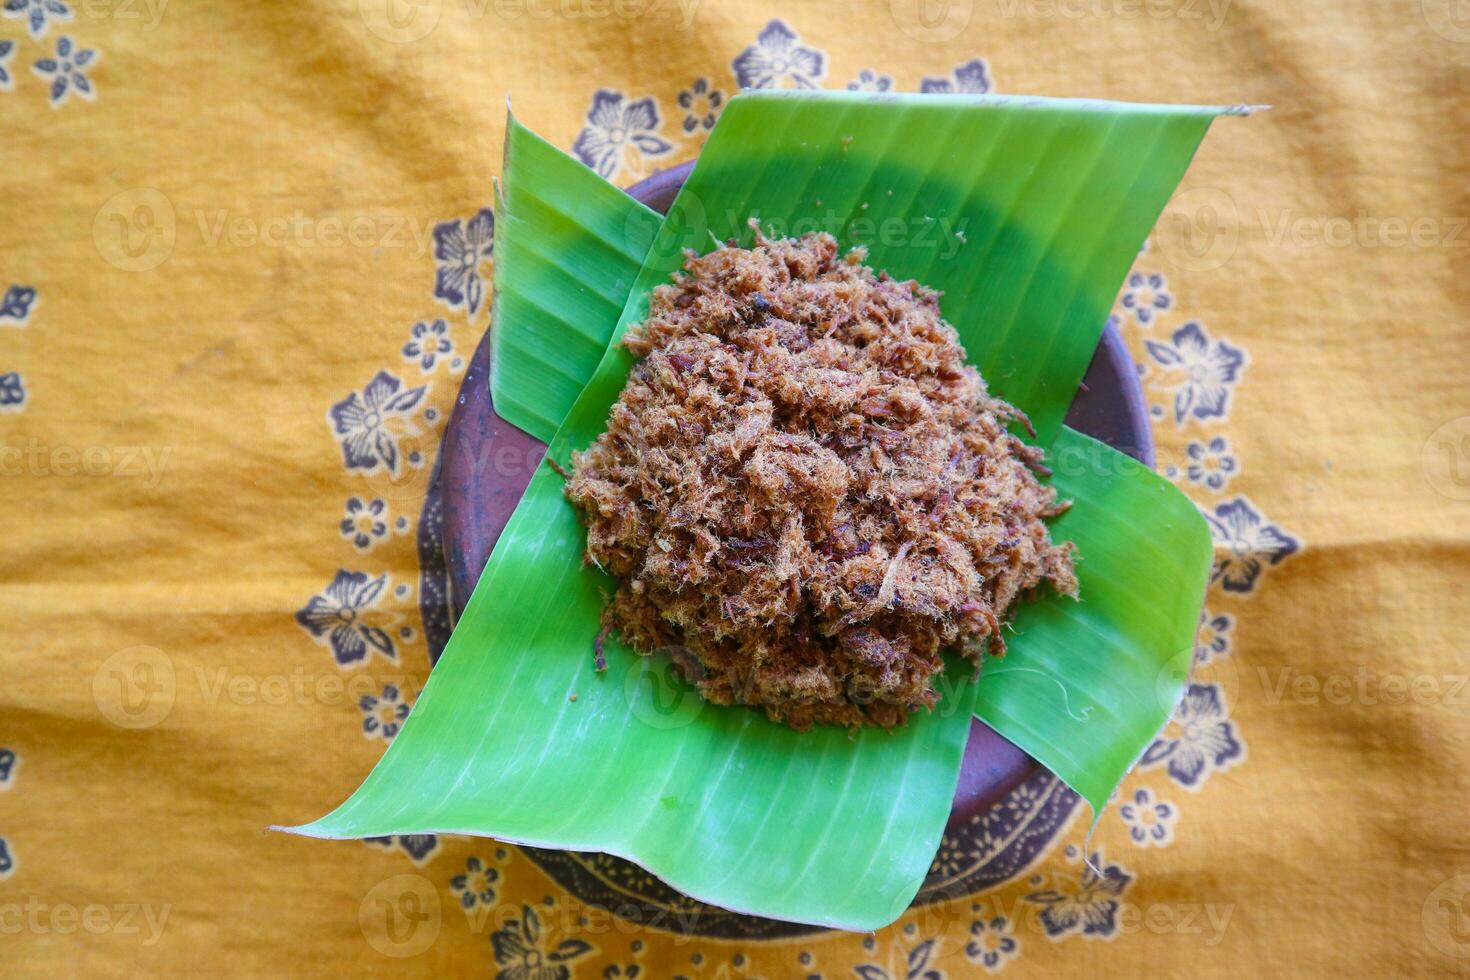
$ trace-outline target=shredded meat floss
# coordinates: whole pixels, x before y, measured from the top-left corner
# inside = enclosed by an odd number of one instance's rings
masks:
[[[799,731],[815,724],[896,726],[939,700],[933,683],[950,648],[979,666],[982,653],[1003,654],[1002,624],[1019,599],[1043,584],[1075,597],[1072,545],[1052,543],[1044,521],[1066,510],[1043,476],[1042,454],[1006,431],[1012,420],[1030,426],[1020,411],[991,395],[940,312],[938,292],[866,268],[861,248],[840,256],[831,235],[767,240],[753,220],[757,240],[750,250],[728,243],[702,258],[688,252],[682,272],[653,292],[647,317],[621,343],[638,359],[601,438],[574,456],[566,493],[588,524],[587,558],[619,579],[604,621],[642,654],[664,649],[711,703],[752,705]]]

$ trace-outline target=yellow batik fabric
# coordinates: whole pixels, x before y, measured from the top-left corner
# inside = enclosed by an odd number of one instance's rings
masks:
[[[1470,691],[1466,685],[1470,601],[1469,198],[1470,21],[1452,0],[1351,4],[1230,0],[903,0],[879,3],[674,0],[347,0],[265,5],[178,0],[9,0],[0,11],[0,616],[5,624],[0,720],[0,963],[7,974],[486,974],[502,978],[943,977],[1006,975],[1433,975],[1470,967]],[[1164,472],[1200,505],[1218,547],[1191,683],[1176,717],[1125,782],[1083,857],[1086,811],[1052,778],[1033,779],[966,835],[947,837],[933,873],[966,897],[917,909],[875,935],[798,932],[737,920],[689,932],[678,900],[620,866],[454,836],[323,843],[264,830],[320,816],[359,784],[413,705],[445,625],[427,493],[453,396],[488,321],[494,195],[508,94],[525,122],[620,186],[695,156],[727,100],[743,86],[982,91],[1275,107],[1217,123],[1122,290],[1114,313],[1140,367]]]

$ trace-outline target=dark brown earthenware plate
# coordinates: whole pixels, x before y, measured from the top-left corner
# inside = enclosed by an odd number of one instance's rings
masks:
[[[489,343],[486,333],[467,370],[447,427],[420,528],[420,549],[425,568],[422,600],[432,655],[436,658],[447,636],[449,622],[457,620],[497,540],[544,453],[545,445],[505,422],[494,411],[489,390]],[[1136,368],[1117,331],[1109,324],[1069,410],[1066,423],[1152,466],[1154,457],[1151,431]],[[978,720],[973,722],[946,834],[946,843],[970,833],[995,805],[1025,783],[1053,780],[1037,762]],[[594,861],[566,864],[561,851],[532,853],[560,882],[587,901],[596,901],[616,892],[620,901],[642,889],[638,901],[613,909],[626,915],[631,907],[645,923],[653,916],[647,909],[672,907],[666,887],[621,860],[598,855]],[[811,927],[772,923],[712,910],[692,927],[673,916],[661,926],[708,935],[776,936],[811,931]],[[632,196],[657,211],[666,211],[692,168],[692,163],[656,174],[628,190]],[[971,892],[950,888],[941,895],[948,898]],[[617,889],[604,887],[617,878]]]

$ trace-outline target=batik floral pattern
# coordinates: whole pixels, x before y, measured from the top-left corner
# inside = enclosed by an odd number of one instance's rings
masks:
[[[363,838],[364,843],[371,846],[397,850],[408,856],[417,865],[422,865],[428,862],[436,853],[439,846],[439,838],[433,834],[407,834],[401,835]]]
[[[1214,492],[1221,492],[1238,469],[1238,463],[1225,436],[1216,436],[1204,442],[1191,442],[1186,448],[1185,475],[1191,483],[1199,484]]]
[[[902,964],[886,966],[875,963],[860,964],[854,967],[854,973],[862,980],[945,980],[944,972],[930,966],[937,941],[934,937],[920,942],[908,951]]]
[[[554,945],[543,934],[539,918],[534,908],[523,904],[520,918],[509,918],[504,927],[490,935],[495,961],[500,968],[496,975],[496,980],[567,980],[572,975],[568,964],[592,951],[591,945],[584,940],[573,938],[565,939]]]
[[[450,886],[463,908],[470,909],[477,905],[492,906],[496,898],[496,883],[499,878],[498,870],[489,866],[483,859],[477,856],[471,856],[467,859],[465,872],[457,875],[450,879]]]
[[[1120,805],[1119,810],[1120,816],[1129,829],[1130,839],[1140,847],[1166,846],[1173,840],[1173,826],[1178,817],[1178,811],[1173,804],[1156,798],[1152,790],[1146,787],[1139,787],[1130,799]]]
[[[387,505],[382,499],[375,498],[367,501],[354,495],[346,501],[343,518],[339,523],[340,534],[352,542],[359,551],[368,552],[373,546],[387,537],[389,532]]]
[[[22,285],[12,285],[6,291],[0,302],[0,326],[11,326],[20,327],[26,324],[37,298],[37,289]],[[0,42],[0,60],[3,60],[3,46],[4,42]]]
[[[69,36],[63,35],[58,40],[55,57],[41,58],[33,64],[33,72],[48,83],[51,103],[53,107],[59,106],[72,94],[89,101],[96,99],[95,88],[84,71],[98,59],[99,53],[94,49],[78,49]]]
[[[700,129],[708,131],[713,129],[724,103],[724,94],[711,86],[706,78],[700,77],[693,82],[689,88],[681,91],[677,98],[677,104],[685,112],[682,127],[686,133],[692,133]]]
[[[397,658],[394,642],[385,629],[374,623],[371,616],[388,582],[387,574],[372,577],[363,572],[338,570],[334,578],[296,614],[296,620],[317,642],[329,647],[338,666],[346,666],[364,661],[375,652],[391,661]]]
[[[485,294],[486,265],[493,254],[494,214],[489,208],[481,210],[470,220],[457,219],[437,224],[433,230],[434,252],[437,266],[434,296],[454,308],[465,308],[471,316],[478,311]]]
[[[747,47],[731,64],[741,88],[816,88],[825,74],[825,54],[815,49],[801,44],[798,35],[781,20],[771,20],[759,34],[755,43]]]
[[[983,94],[992,91],[992,82],[988,64],[983,58],[976,58],[955,68],[951,75],[939,77],[925,77],[921,82],[920,91],[924,93],[944,93]]]
[[[1244,748],[1230,720],[1224,695],[1217,684],[1191,682],[1163,733],[1146,750],[1139,764],[1140,770],[1165,766],[1170,779],[1193,791],[1199,789],[1212,773],[1229,769],[1244,757]]]
[[[415,413],[428,390],[426,385],[409,388],[398,378],[386,371],[380,371],[361,393],[354,393],[330,408],[327,421],[340,441],[344,465],[350,470],[398,472],[403,460],[399,450],[399,439],[419,434]]]
[[[1162,274],[1134,271],[1127,278],[1119,302],[1126,314],[1131,316],[1139,325],[1146,328],[1152,326],[1160,314],[1172,306],[1173,299],[1168,289],[1165,278]]]
[[[1099,851],[1093,854],[1090,863],[1082,863],[1079,875],[1058,874],[1054,876],[1051,888],[1025,895],[1025,901],[1042,906],[1040,919],[1048,937],[1057,940],[1074,933],[1097,938],[1112,938],[1117,932],[1117,912],[1120,906],[1119,898],[1132,880],[1132,876],[1117,864],[1107,864]]]
[[[1202,612],[1200,625],[1196,636],[1195,659],[1198,664],[1208,664],[1228,656],[1231,648],[1231,635],[1234,628],[1234,617],[1227,614],[1212,614],[1206,609]]]
[[[0,373],[0,412],[13,412],[23,410],[28,397],[23,378],[18,372]]]
[[[4,15],[9,18],[21,18],[25,20],[28,32],[32,38],[38,40],[44,37],[51,24],[73,20],[73,15],[69,7],[61,0],[5,0],[3,8]]]
[[[404,359],[411,362],[417,362],[422,371],[426,373],[433,371],[438,363],[447,363],[454,349],[453,342],[449,335],[447,323],[441,318],[429,322],[419,321],[411,328],[409,339],[401,350]]]
[[[1003,969],[1007,962],[1017,957],[1020,952],[1020,943],[1014,934],[1014,928],[1005,916],[996,915],[987,917],[983,916],[972,921],[964,952],[969,961],[982,967],[988,972],[995,973]]]
[[[1176,424],[1183,425],[1188,420],[1224,419],[1227,415],[1230,396],[1247,361],[1244,352],[1222,340],[1212,340],[1199,322],[1191,320],[1174,332],[1168,342],[1145,340],[1145,346],[1160,374],[1157,384],[1173,393],[1173,413]]]
[[[855,79],[847,83],[846,88],[850,91],[873,92],[887,92],[893,89],[893,77],[870,69],[863,69]]]
[[[385,685],[380,695],[364,695],[359,702],[359,709],[364,714],[363,731],[367,738],[391,741],[400,730],[410,711],[410,706],[396,685]]]
[[[602,89],[596,92],[586,116],[586,125],[579,134],[573,146],[573,152],[582,162],[605,178],[611,178],[626,167],[637,170],[642,157],[661,157],[672,151],[672,145],[660,136],[661,120],[655,99],[647,97],[630,102],[620,91]]]
[[[1217,505],[1212,512],[1206,512],[1205,517],[1216,547],[1216,557],[1211,580],[1219,583],[1226,591],[1245,594],[1253,591],[1267,567],[1276,566],[1301,549],[1297,539],[1266,519],[1248,498],[1241,496]]]

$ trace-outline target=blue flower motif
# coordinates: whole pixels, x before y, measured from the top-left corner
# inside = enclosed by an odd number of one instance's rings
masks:
[[[59,38],[55,58],[42,58],[34,63],[33,72],[49,82],[51,106],[58,108],[73,91],[79,97],[90,101],[95,99],[96,94],[92,84],[82,70],[94,62],[100,55],[95,49],[77,49],[69,36],[64,35]]]
[[[992,81],[990,77],[988,64],[983,58],[976,58],[955,68],[951,76],[945,77],[926,77],[921,80],[920,92],[925,93],[943,93],[984,94],[992,90]]]
[[[1189,461],[1184,472],[1192,483],[1202,484],[1209,489],[1217,492],[1223,489],[1238,467],[1236,458],[1233,454],[1225,437],[1217,435],[1205,443],[1191,442],[1185,449]]]
[[[344,516],[339,525],[340,533],[354,544],[357,549],[364,552],[370,551],[375,544],[386,538],[389,531],[386,502],[378,497],[368,502],[354,495],[346,501]]]
[[[11,749],[0,748],[0,790],[7,790],[13,785],[14,777],[19,761],[18,755]]]
[[[477,312],[484,293],[483,263],[493,254],[494,214],[487,208],[481,210],[467,222],[457,219],[437,224],[434,229],[435,257],[438,263],[434,295],[454,308],[465,307],[470,314]]]
[[[364,716],[363,725],[364,735],[370,739],[377,738],[390,742],[401,728],[410,711],[410,705],[404,700],[398,688],[391,684],[385,686],[380,696],[364,695],[359,702],[359,707]]]
[[[7,18],[26,18],[28,30],[32,38],[38,40],[44,36],[51,22],[71,21],[73,14],[63,0],[5,0],[3,12]]]
[[[1200,420],[1225,417],[1231,392],[1246,361],[1245,352],[1221,340],[1212,342],[1199,322],[1191,321],[1174,332],[1169,343],[1146,340],[1145,345],[1151,358],[1165,370],[1164,386],[1174,391],[1174,415],[1176,423],[1181,425],[1191,416]]]
[[[397,659],[393,641],[385,630],[372,624],[366,614],[373,608],[387,584],[387,573],[372,579],[367,573],[338,570],[332,582],[295,614],[296,621],[318,642],[329,646],[337,663],[342,666],[366,660],[374,650],[390,660]]]
[[[820,51],[800,44],[798,35],[779,19],[772,19],[757,37],[756,43],[744,49],[732,64],[739,86],[743,88],[816,88],[825,71],[825,56]]]
[[[37,295],[36,288],[20,285],[13,285],[8,288],[0,302],[0,320],[17,320],[16,326],[23,326],[29,317]]]
[[[682,90],[677,97],[678,106],[686,111],[682,126],[685,132],[692,132],[701,127],[706,130],[712,130],[725,100],[722,92],[709,86],[707,80],[702,77],[695,80],[689,89]]]
[[[656,102],[651,96],[631,102],[619,91],[599,89],[594,95],[592,103],[586,115],[587,126],[581,130],[573,145],[573,152],[587,166],[605,178],[611,178],[622,168],[630,153],[657,156],[669,153],[673,146],[656,134],[661,124]]]
[[[13,87],[13,80],[8,63],[15,53],[16,48],[15,41],[8,39],[0,39],[0,91],[10,91]]]
[[[19,411],[23,409],[27,400],[27,394],[22,377],[18,372],[0,373],[0,411]]]
[[[1245,593],[1251,592],[1267,565],[1275,566],[1301,549],[1300,541],[1267,521],[1248,499],[1242,496],[1217,505],[1213,513],[1203,513],[1216,546],[1217,556],[1210,581],[1220,581],[1227,592]]]
[[[397,442],[400,435],[415,435],[419,431],[414,421],[414,410],[424,398],[427,385],[406,389],[400,380],[386,371],[380,371],[360,394],[355,392],[329,409],[327,422],[340,439],[345,468],[372,472],[382,467],[391,473],[398,473],[400,458]]]
[[[893,84],[893,78],[886,74],[879,74],[869,69],[862,69],[857,78],[847,83],[846,89],[850,91],[875,92],[887,92],[892,90]]]
[[[1227,714],[1224,697],[1218,685],[1206,683],[1191,683],[1164,732],[1150,745],[1139,762],[1140,770],[1166,765],[1169,777],[1181,785],[1196,791],[1213,771],[1229,769],[1243,757],[1244,749]]]
[[[965,954],[970,961],[980,965],[988,972],[998,972],[1004,968],[1006,962],[1019,955],[1020,945],[1008,920],[1002,916],[995,916],[988,919],[982,917],[972,921],[969,931],[969,938],[965,946]]]
[[[1211,615],[1207,609],[1202,611],[1200,623],[1195,642],[1195,659],[1198,664],[1204,665],[1223,658],[1229,655],[1234,624],[1234,618],[1227,614]]]
[[[423,864],[437,848],[438,844],[437,836],[433,834],[409,834],[401,835],[362,838],[365,844],[400,850],[406,854],[417,864]]]
[[[0,880],[10,876],[15,867],[15,860],[10,849],[8,842],[5,838],[0,837]]]
[[[937,940],[931,938],[923,941],[908,952],[902,969],[891,972],[883,966],[875,963],[858,965],[853,968],[856,975],[863,980],[924,980],[943,980],[943,974],[938,970],[929,968],[929,963]]]
[[[442,319],[436,319],[432,323],[418,322],[411,328],[410,339],[401,350],[406,361],[417,361],[424,372],[430,372],[440,360],[448,360],[441,355],[449,355],[453,350],[453,343],[449,336],[446,322]]]
[[[523,905],[520,918],[507,918],[504,928],[490,935],[496,963],[500,966],[495,980],[570,980],[570,968],[565,964],[594,950],[585,940],[570,937],[553,946],[541,935],[541,926],[536,911],[530,905]]]
[[[1105,865],[1100,853],[1093,853],[1091,865],[1084,864],[1080,880],[1058,875],[1060,887],[1025,895],[1025,901],[1046,906],[1039,915],[1047,935],[1053,939],[1079,930],[1084,936],[1111,937],[1117,930],[1116,915],[1120,904],[1117,899],[1132,880],[1132,876],[1118,865]],[[1101,875],[1093,866],[1102,868]]]
[[[1151,326],[1157,313],[1167,310],[1172,306],[1172,297],[1167,288],[1166,280],[1162,274],[1134,272],[1128,276],[1119,302],[1143,328]]]
[[[488,867],[484,861],[477,856],[472,856],[467,859],[466,872],[450,878],[450,887],[459,897],[461,906],[465,909],[471,909],[477,904],[493,906],[496,896],[495,882],[499,881],[499,872],[494,868]]]
[[[1129,827],[1130,839],[1139,847],[1158,846],[1167,846],[1173,838],[1173,826],[1179,815],[1173,804],[1156,799],[1150,789],[1141,786],[1135,793],[1131,801],[1123,803],[1119,809],[1120,816]]]

